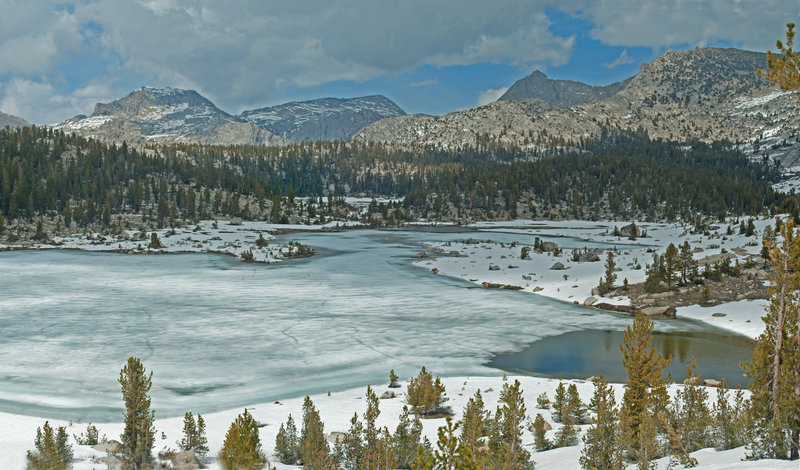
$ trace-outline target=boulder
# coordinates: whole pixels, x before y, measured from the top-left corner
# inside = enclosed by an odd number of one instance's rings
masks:
[[[595,262],[600,261],[600,258],[597,252],[593,251],[588,251],[590,252],[581,253],[579,256],[578,261],[581,262]]]
[[[634,223],[629,224],[619,229],[619,235],[622,237],[629,237],[632,235],[638,236],[639,232],[638,229]]]
[[[703,381],[705,386],[710,387],[720,387],[721,383],[719,380],[711,379],[704,379]]]
[[[541,245],[541,249],[544,251],[549,252],[553,252],[558,250],[558,246],[556,243],[552,242],[542,242]]]
[[[100,452],[116,453],[122,451],[122,446],[121,442],[114,440],[107,440],[109,441],[99,443],[91,447],[93,449]]]
[[[539,286],[537,286],[532,289],[533,292],[539,292],[543,290],[543,288]]]
[[[669,306],[651,306],[653,307],[648,307],[641,309],[642,313],[646,316],[662,315],[669,316],[675,316],[675,307]]]
[[[551,266],[550,269],[551,270],[565,270],[566,268],[563,263],[559,262],[557,262]]]
[[[196,470],[201,468],[200,461],[194,450],[189,450],[187,451],[177,452],[170,456],[170,460],[175,470]]]
[[[499,271],[500,269],[501,268],[497,265],[490,264],[488,269],[491,271]]]
[[[438,268],[434,268],[431,270],[432,274],[437,274],[439,273],[439,269]]]
[[[396,397],[395,393],[392,391],[386,391],[378,398],[382,400],[387,399],[392,399]]]
[[[342,441],[346,438],[347,434],[343,432],[339,432],[333,431],[326,436],[326,439],[330,444],[335,445],[338,441]]]
[[[590,306],[597,302],[598,300],[598,299],[592,296],[587,298],[584,301],[584,305],[589,306]]]

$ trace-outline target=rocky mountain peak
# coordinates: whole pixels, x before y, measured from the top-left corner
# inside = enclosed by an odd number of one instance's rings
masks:
[[[55,126],[70,132],[116,142],[124,141],[135,144],[150,142],[192,142],[223,145],[242,144],[279,144],[284,142],[269,132],[217,108],[212,102],[195,91],[176,88],[163,88],[143,87],[118,100],[108,103],[98,103],[90,117],[78,116]]]
[[[392,101],[381,95],[367,96],[347,99],[337,98],[324,98],[306,101],[296,101],[274,106],[245,111],[239,117],[288,140],[295,142],[317,140],[348,140],[359,130],[371,123],[384,118],[405,115],[404,111]]]
[[[572,80],[553,80],[549,78],[540,70],[535,70],[532,74],[517,81],[500,97],[497,101],[520,101],[528,99],[536,99],[565,107],[570,107],[582,104],[600,101],[611,97],[617,94],[629,83],[630,79],[602,86],[595,86]]]

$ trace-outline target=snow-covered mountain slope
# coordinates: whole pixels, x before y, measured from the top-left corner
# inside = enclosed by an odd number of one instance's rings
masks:
[[[136,144],[151,142],[169,143],[174,142],[192,142],[223,145],[244,144],[262,145],[281,144],[282,140],[271,133],[239,118],[230,115],[219,109],[210,101],[195,91],[172,88],[161,88],[143,87],[120,99],[109,103],[98,103],[91,116],[78,116],[54,126],[65,131],[109,141]]]
[[[375,95],[349,99],[325,98],[307,101],[286,103],[276,106],[244,111],[240,117],[283,138],[294,142],[320,140],[348,140],[361,129],[371,123],[384,118],[405,115],[404,111],[388,98],[380,95]]]

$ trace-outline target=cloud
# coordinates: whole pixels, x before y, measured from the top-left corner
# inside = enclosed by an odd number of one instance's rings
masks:
[[[486,63],[506,63],[524,68],[535,62],[558,66],[568,61],[575,39],[554,34],[544,10],[550,0],[502,0],[465,4],[459,0],[387,2],[368,0],[309,0],[297,3],[274,0],[233,0],[227,3],[210,0],[85,0],[73,4],[32,2],[7,0],[4,10],[15,12],[0,19],[0,82],[12,77],[37,82],[59,83],[59,66],[72,57],[102,55],[111,73],[133,77],[141,84],[166,85],[197,89],[225,109],[235,110],[268,102],[273,95],[289,86],[309,87],[340,80],[360,82],[383,76],[395,76],[423,65],[441,66]],[[32,110],[24,115],[49,114],[43,110]]]
[[[51,83],[46,81],[15,78],[8,81],[0,91],[0,110],[38,124],[54,124],[75,115],[91,112],[95,103],[99,101],[109,101],[120,96],[120,91],[111,86],[112,80],[107,78],[94,80],[83,86],[68,93],[62,93]]]
[[[430,79],[428,80],[427,80],[411,83],[407,85],[408,87],[413,88],[429,86],[439,83],[439,79]]]
[[[23,117],[36,121],[40,115],[50,119],[59,110],[75,114],[74,106],[92,103],[78,112],[89,113],[94,102],[108,99],[102,93],[84,100],[77,96],[74,88],[92,89],[86,82],[96,76],[111,77],[128,84],[166,85],[196,89],[227,110],[235,111],[268,103],[273,97],[292,87],[304,88],[337,81],[363,82],[378,77],[395,77],[425,65],[437,67],[491,63],[512,65],[522,70],[566,65],[578,44],[575,36],[554,32],[548,7],[584,19],[591,25],[591,37],[611,46],[660,48],[677,45],[727,41],[757,50],[767,50],[783,35],[785,21],[800,15],[798,0],[764,0],[757,6],[746,0],[502,0],[490,2],[464,2],[460,0],[408,0],[401,2],[377,2],[373,0],[305,0],[297,3],[280,0],[43,0],[39,1],[5,0],[2,9],[12,14],[0,15],[0,83],[4,91],[1,103],[15,106]],[[80,73],[83,61],[91,61],[92,73]],[[26,93],[12,98],[13,92]]]
[[[624,49],[620,55],[614,60],[612,62],[603,64],[605,67],[610,69],[622,65],[630,64],[635,62],[634,58],[628,55],[627,50],[628,49]]]
[[[728,41],[748,49],[763,51],[774,47],[775,41],[781,38],[787,22],[800,16],[800,4],[795,0],[763,0],[759,2],[742,0],[564,0],[559,8],[583,17],[595,25],[590,32],[591,37],[613,46],[661,48],[684,44],[699,45],[720,41]]]
[[[487,89],[480,93],[475,103],[476,106],[482,106],[496,101],[508,90],[508,86],[496,89]]]

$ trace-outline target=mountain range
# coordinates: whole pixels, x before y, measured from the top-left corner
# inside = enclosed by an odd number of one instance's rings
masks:
[[[686,142],[696,139],[707,142],[725,139],[740,144],[743,150],[752,154],[767,155],[780,159],[786,165],[800,163],[800,103],[794,94],[775,90],[766,79],[756,74],[757,69],[766,67],[766,54],[735,49],[698,48],[687,51],[669,51],[653,61],[641,65],[638,75],[605,88],[550,80],[538,72],[511,86],[513,100],[506,94],[505,99],[484,106],[437,116],[416,114],[380,120],[364,128],[353,138],[360,141],[374,141],[409,147],[424,146],[459,148],[489,141],[531,149],[560,147],[598,133],[604,127],[645,130],[654,138]],[[579,98],[565,99],[560,91],[568,89],[582,93]],[[568,106],[564,104],[580,100],[584,103]],[[613,96],[603,98],[603,93],[610,93],[618,89]]]
[[[118,100],[108,103],[98,103],[90,116],[77,116],[54,126],[65,131],[114,142],[126,141],[130,144],[188,142],[224,145],[283,145],[290,142],[339,139],[348,140],[359,130],[378,119],[406,114],[394,103],[381,95],[349,99],[328,98],[309,101],[288,103],[277,106],[246,111],[236,116],[226,113],[195,91],[172,88],[143,87]]]
[[[112,103],[98,103],[90,116],[77,116],[54,126],[63,130],[118,143],[126,140],[130,144],[184,142],[219,144],[283,145],[292,142],[335,139],[380,142],[406,147],[431,146],[454,149],[491,142],[534,150],[562,147],[597,134],[607,127],[646,130],[651,137],[681,142],[727,140],[737,143],[747,153],[774,157],[786,165],[800,163],[800,103],[792,93],[778,91],[754,71],[766,66],[766,54],[741,50],[704,47],[685,51],[668,51],[651,62],[642,64],[639,73],[626,80],[601,87],[568,80],[552,80],[539,70],[513,84],[498,101],[482,106],[437,116],[408,114],[386,97],[378,95],[347,99],[327,98],[285,104],[245,111],[237,115],[227,114],[194,90],[144,87]],[[24,126],[28,122],[0,113],[0,125]]]
[[[392,101],[380,94],[349,99],[327,98],[298,102],[292,102],[272,107],[268,107],[242,112],[240,117],[289,141],[297,142],[319,140],[348,140],[357,132],[367,125],[383,118],[406,115],[404,111]]]
[[[595,86],[576,81],[566,80],[551,80],[543,72],[536,70],[530,75],[515,82],[497,101],[521,101],[527,99],[536,99],[558,105],[563,107],[567,107],[604,100],[615,95],[625,88],[632,78],[622,81],[603,86]]]

